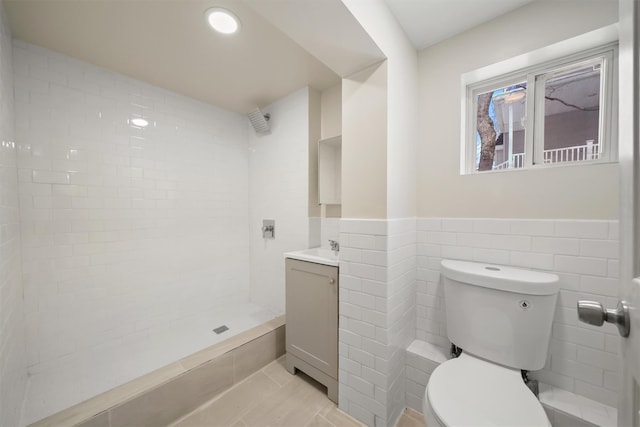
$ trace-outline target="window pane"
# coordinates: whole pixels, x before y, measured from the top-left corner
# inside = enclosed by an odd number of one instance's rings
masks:
[[[524,167],[525,145],[526,88],[526,81],[478,95],[476,99],[477,111],[476,155],[478,171],[514,168]]]
[[[544,150],[543,155],[544,163],[550,163],[569,162],[598,159],[602,150],[599,143],[601,66],[601,62],[584,65],[570,70],[546,75],[544,109]]]

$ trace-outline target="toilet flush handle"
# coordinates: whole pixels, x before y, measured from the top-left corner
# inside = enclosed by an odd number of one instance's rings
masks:
[[[597,326],[602,326],[604,322],[614,323],[617,326],[619,333],[622,337],[628,337],[630,330],[630,321],[627,304],[623,301],[619,301],[616,309],[604,309],[600,302],[581,300],[577,302],[577,309],[579,320],[585,323]]]

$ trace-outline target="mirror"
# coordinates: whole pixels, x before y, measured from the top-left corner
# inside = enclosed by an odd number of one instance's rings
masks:
[[[318,143],[318,199],[319,204],[332,205],[336,205],[341,204],[341,135],[336,137],[320,140]]]

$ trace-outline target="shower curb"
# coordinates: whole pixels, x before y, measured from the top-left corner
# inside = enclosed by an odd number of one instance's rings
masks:
[[[90,427],[159,426],[167,425],[192,411],[207,401],[222,393],[285,353],[285,316],[283,315],[212,346],[181,359],[173,363],[36,422],[28,427],[65,427],[69,426]]]

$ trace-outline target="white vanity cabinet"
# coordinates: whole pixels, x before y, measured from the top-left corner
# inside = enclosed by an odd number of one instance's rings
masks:
[[[289,372],[302,371],[327,387],[329,399],[337,403],[338,395],[338,267],[294,259],[286,258],[286,365]]]

